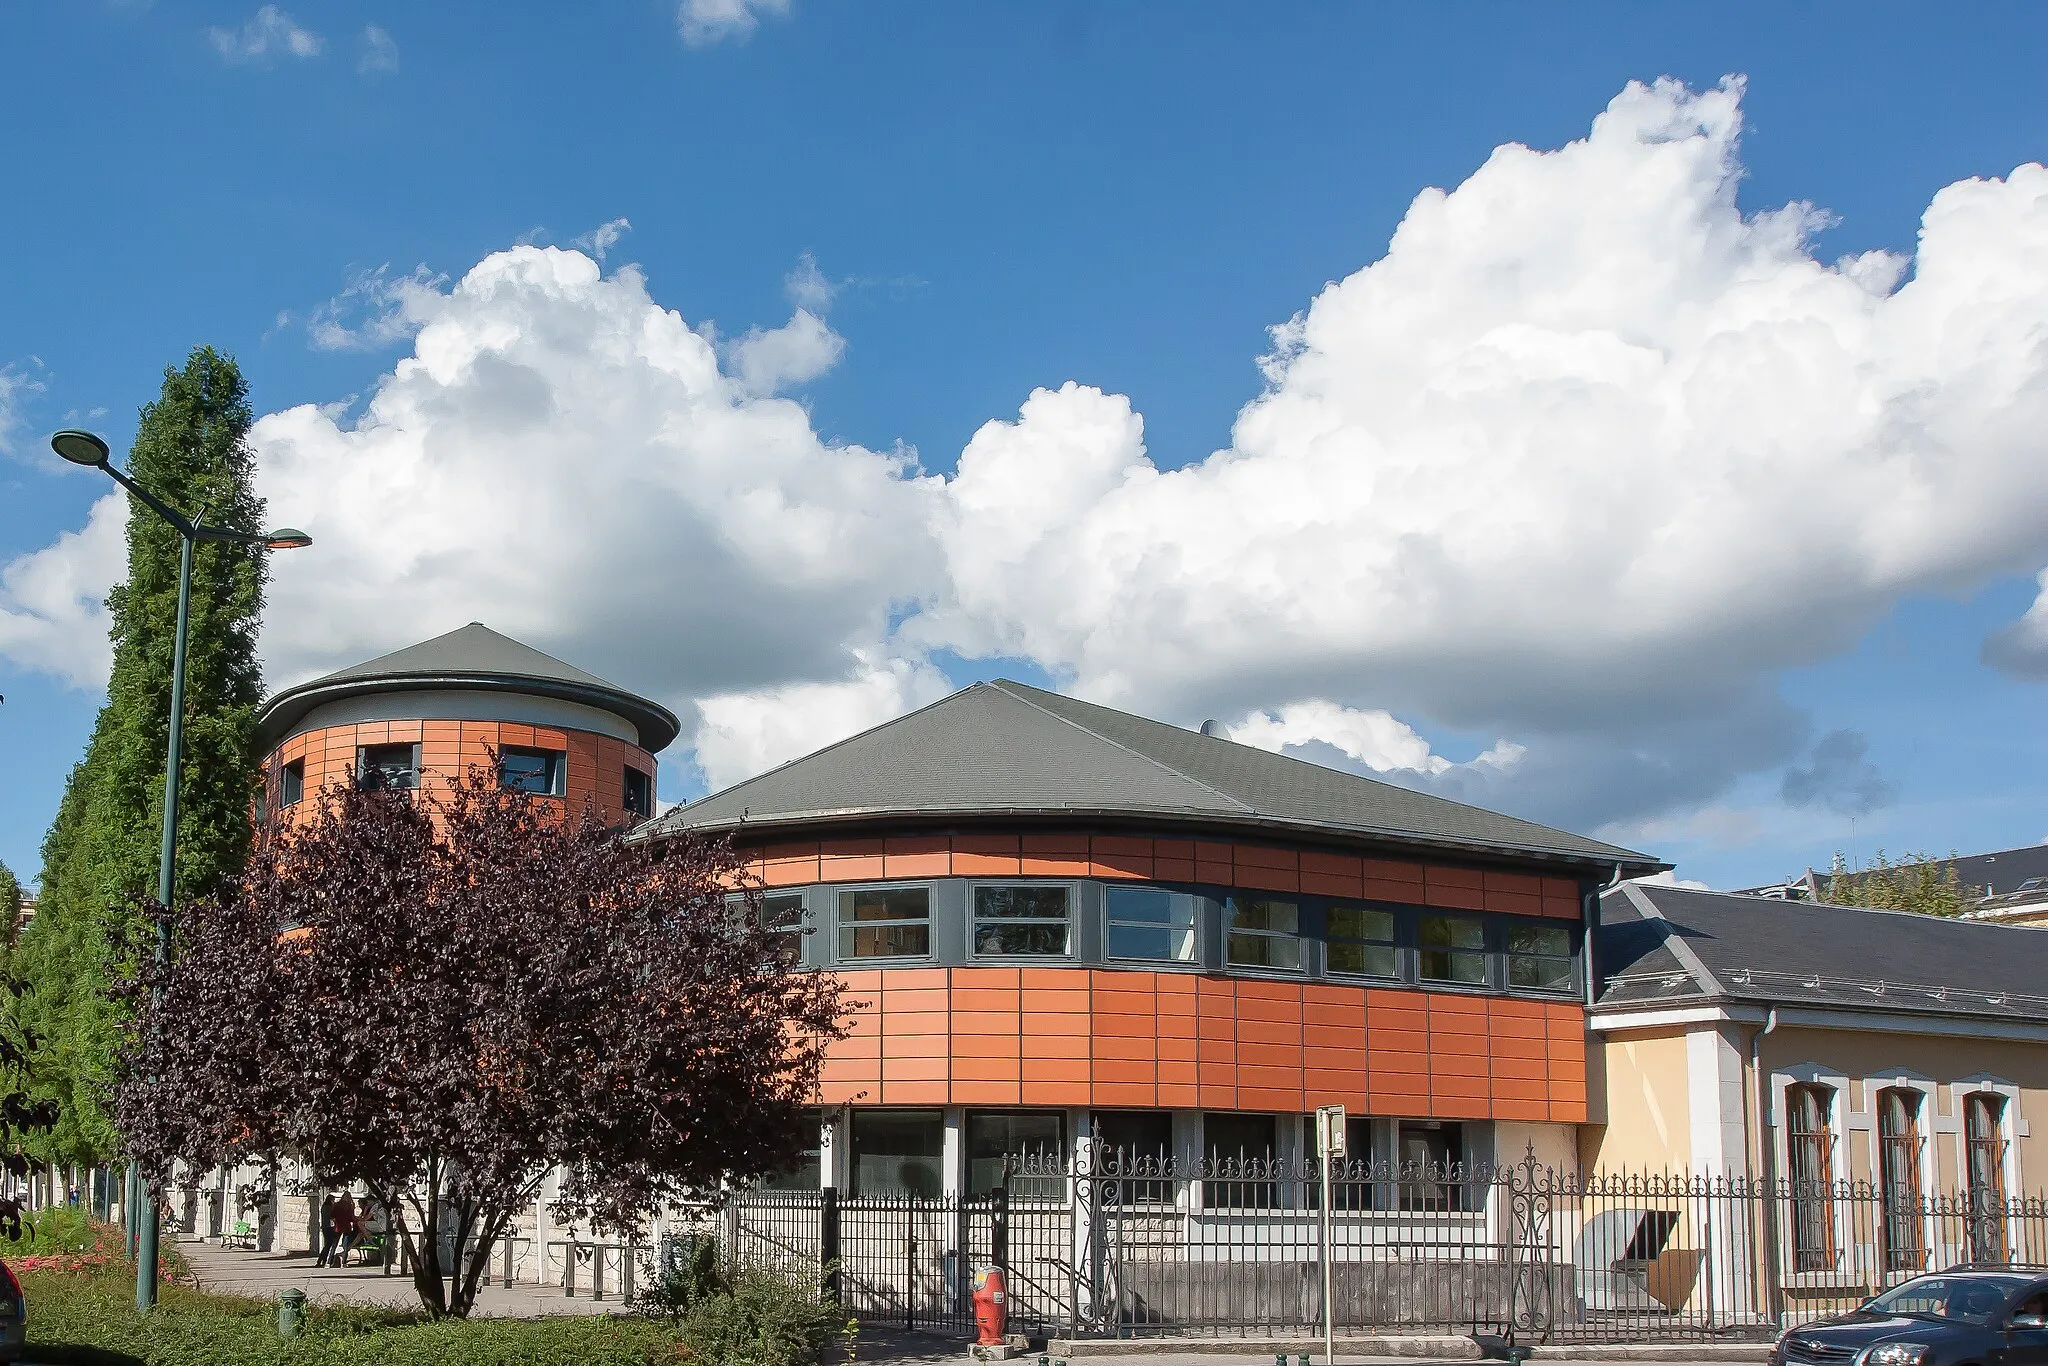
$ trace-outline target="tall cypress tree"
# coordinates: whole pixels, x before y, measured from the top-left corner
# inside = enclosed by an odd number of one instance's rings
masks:
[[[64,1117],[49,1141],[50,1158],[79,1162],[113,1154],[117,1141],[100,1101],[118,1021],[107,995],[108,946],[123,908],[156,892],[181,537],[152,511],[133,503],[127,527],[128,577],[108,598],[114,654],[107,695],[83,759],[75,766],[42,851],[44,863],[37,917],[23,934],[17,963],[35,992],[25,1011],[47,1041],[36,1070],[39,1091],[60,1103]],[[175,888],[180,902],[208,894],[238,873],[249,847],[251,806],[260,786],[253,720],[262,689],[255,645],[266,571],[261,553],[245,547],[203,542],[195,553],[188,630]],[[259,531],[264,507],[252,488],[253,457],[245,438],[253,420],[244,379],[232,357],[199,346],[180,368],[166,370],[159,399],[143,408],[127,466],[134,478],[188,516],[246,534]]]

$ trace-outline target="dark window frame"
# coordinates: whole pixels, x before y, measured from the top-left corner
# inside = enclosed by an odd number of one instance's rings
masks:
[[[1266,892],[1255,889],[1233,888],[1221,898],[1218,914],[1221,940],[1221,968],[1225,971],[1300,979],[1314,976],[1309,946],[1314,941],[1310,933],[1310,904],[1297,894]],[[1271,902],[1293,906],[1296,926],[1291,932],[1234,926],[1232,922],[1233,909],[1240,902]],[[1256,940],[1293,944],[1297,961],[1292,965],[1265,963],[1244,963],[1233,960],[1231,942],[1236,935]]]
[[[371,756],[375,753],[407,749],[410,753],[409,762],[405,771],[411,781],[394,784],[395,790],[416,791],[421,787],[421,744],[417,742],[382,742],[357,745],[356,771],[359,782],[369,785],[368,776],[373,769],[379,772],[385,771],[384,765],[372,763]],[[378,785],[383,785],[381,778]]]
[[[567,750],[536,746],[507,746],[498,747],[495,768],[500,788],[524,792],[529,795],[559,798],[566,797]],[[545,791],[529,787],[520,782],[508,782],[505,761],[508,757],[543,760],[545,764],[543,771],[547,784]]]
[[[1881,1226],[1885,1270],[1919,1272],[1927,1269],[1923,1221],[1924,1182],[1922,1152],[1921,1121],[1928,1097],[1918,1087],[1890,1085],[1877,1091],[1874,1107],[1878,1142],[1878,1176],[1883,1209]]]
[[[1464,910],[1460,908],[1418,907],[1412,919],[1415,947],[1414,980],[1417,985],[1438,989],[1474,991],[1504,991],[1505,968],[1499,938],[1494,931],[1494,917],[1485,912]],[[1426,922],[1433,919],[1475,924],[1480,932],[1480,945],[1476,948],[1455,943],[1437,946],[1424,943],[1423,928]],[[1424,965],[1429,955],[1441,953],[1452,959],[1477,955],[1481,960],[1483,976],[1477,981],[1448,977],[1433,977],[1425,974]]]
[[[1147,882],[1127,882],[1119,880],[1102,880],[1101,960],[1105,965],[1126,964],[1150,964],[1156,969],[1201,969],[1204,914],[1204,897],[1176,886]],[[1186,955],[1177,957],[1158,957],[1115,953],[1110,946],[1119,927],[1185,936]],[[1133,892],[1155,894],[1168,898],[1169,920],[1148,921],[1119,918],[1112,907],[1112,900],[1117,894]],[[1183,908],[1187,914],[1184,922],[1177,918]]]
[[[305,770],[304,756],[279,764],[279,799],[276,806],[280,810],[295,805],[304,798]]]
[[[827,884],[834,895],[832,906],[834,934],[831,949],[832,963],[865,967],[897,964],[929,964],[937,960],[939,941],[937,918],[939,900],[935,883],[928,879],[902,882],[872,882],[853,884]],[[918,924],[925,926],[925,950],[919,954],[877,955],[855,955],[845,952],[849,930],[887,926],[909,926]],[[847,919],[848,897],[870,892],[891,892],[920,891],[925,895],[925,913],[921,920],[908,918],[864,921]]]
[[[621,795],[621,806],[624,814],[644,819],[653,818],[656,798],[656,782],[653,774],[629,764],[623,767]],[[637,777],[644,786],[644,803],[635,805],[634,781]]]
[[[966,878],[965,882],[964,945],[966,962],[1073,963],[1079,958],[1078,918],[1081,901],[1081,884],[1074,880],[1013,878]],[[976,946],[982,921],[977,903],[979,891],[1000,888],[1059,889],[1065,896],[1066,911],[1063,918],[1041,917],[990,917],[990,924],[1036,925],[1063,924],[1066,930],[1065,948],[1061,953],[983,952]]]
[[[1407,918],[1399,905],[1364,899],[1333,899],[1324,900],[1318,908],[1323,949],[1322,976],[1342,981],[1403,982],[1410,980],[1407,941],[1409,937]],[[1393,955],[1393,971],[1385,974],[1365,970],[1332,967],[1333,946],[1356,945],[1368,949],[1385,948]],[[1383,939],[1336,934],[1332,926],[1333,911],[1357,911],[1367,915],[1386,915],[1392,923],[1389,938]]]

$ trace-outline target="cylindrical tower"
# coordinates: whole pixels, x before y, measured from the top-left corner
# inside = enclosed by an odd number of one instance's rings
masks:
[[[578,814],[589,804],[607,821],[630,824],[655,812],[655,754],[676,738],[680,723],[668,709],[473,622],[458,630],[281,691],[258,714],[259,737],[266,753],[264,810],[286,820],[292,807],[328,783],[361,774],[406,789],[445,787],[473,767],[496,765],[502,781],[563,802],[565,813]]]

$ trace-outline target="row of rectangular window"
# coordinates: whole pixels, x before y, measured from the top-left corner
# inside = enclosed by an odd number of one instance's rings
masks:
[[[500,786],[542,796],[564,796],[566,788],[566,754],[563,750],[505,746],[497,751],[497,768]],[[397,743],[359,746],[356,773],[363,785],[401,790],[417,790],[421,768],[418,744]],[[625,814],[644,818],[653,816],[654,776],[629,765],[622,770],[622,804]],[[295,759],[280,766],[279,806],[291,806],[304,798],[305,760]]]
[[[1016,1196],[1058,1198],[1065,1194],[1065,1178],[1042,1174],[1064,1169],[1069,1159],[1067,1119],[1061,1111],[968,1111],[964,1117],[965,1193],[976,1197],[1004,1185]],[[854,1109],[848,1125],[850,1193],[856,1196],[938,1196],[944,1188],[944,1116],[939,1110]],[[1171,1113],[1160,1111],[1094,1112],[1091,1129],[1107,1156],[1101,1170],[1132,1172],[1119,1194],[1123,1203],[1171,1203],[1176,1179],[1146,1174],[1170,1171],[1174,1150]],[[1393,1153],[1379,1153],[1379,1122],[1363,1115],[1347,1120],[1347,1150],[1352,1161],[1388,1160],[1410,1173],[1447,1174],[1466,1157],[1464,1128],[1456,1122],[1416,1120],[1392,1122]],[[1202,1156],[1212,1163],[1244,1162],[1252,1172],[1279,1153],[1278,1115],[1222,1111],[1202,1115]],[[1205,1203],[1217,1207],[1270,1207],[1280,1202],[1279,1184],[1269,1179],[1205,1179]],[[1453,1181],[1414,1180],[1388,1184],[1399,1188],[1382,1202],[1404,1209],[1454,1209],[1463,1206],[1463,1190]],[[822,1179],[821,1151],[813,1149],[796,1170],[767,1184],[780,1189],[818,1189]],[[1370,1194],[1347,1190],[1351,1207],[1361,1207]]]
[[[1415,908],[1232,894],[1221,899],[1221,967],[1292,975],[1310,972],[1311,946],[1321,943],[1321,970],[1329,975],[1409,981],[1403,953],[1413,956],[1412,980],[1455,987],[1561,993],[1574,990],[1576,931],[1569,925]],[[1075,957],[1076,887],[1061,882],[975,883],[969,887],[967,954],[970,959],[1069,960]],[[906,885],[839,889],[833,959],[841,964],[934,958],[931,887]],[[1104,961],[1198,964],[1198,897],[1163,888],[1107,885],[1102,888],[1102,954]],[[764,896],[764,913],[775,928],[797,931],[803,927],[806,898],[798,892]]]

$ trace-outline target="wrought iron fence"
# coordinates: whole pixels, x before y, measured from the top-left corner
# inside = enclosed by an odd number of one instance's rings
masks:
[[[1783,1326],[1849,1307],[1915,1275],[1961,1263],[2048,1264],[2048,1196],[1890,1192],[1871,1182],[1812,1182],[1664,1173],[1582,1173],[1526,1159],[1508,1166],[1360,1161],[1334,1163],[1330,1175],[1331,1235],[1321,1236],[1322,1175],[1312,1162],[1243,1157],[1198,1161],[1098,1150],[1082,1165],[1012,1160],[1007,1187],[981,1197],[847,1197],[838,1192],[745,1192],[672,1226],[688,1238],[715,1238],[730,1264],[803,1270],[864,1322],[964,1333],[972,1326],[972,1273],[988,1265],[1004,1268],[1013,1327],[1035,1335],[1089,1337],[1208,1334],[1313,1335],[1323,1327],[1324,1260],[1330,1263],[1332,1321],[1338,1334],[1479,1333],[1526,1341],[1761,1339]]]

